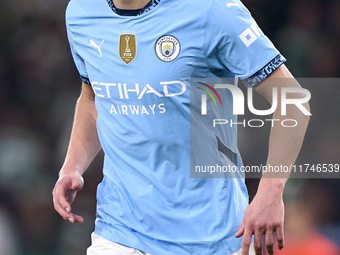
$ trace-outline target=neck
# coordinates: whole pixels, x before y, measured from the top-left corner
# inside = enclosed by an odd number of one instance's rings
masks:
[[[132,10],[136,9],[140,9],[142,8],[150,2],[150,0],[113,0],[114,5],[119,9]]]

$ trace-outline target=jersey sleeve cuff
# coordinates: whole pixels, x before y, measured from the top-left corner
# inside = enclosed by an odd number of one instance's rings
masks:
[[[250,87],[252,87],[260,83],[264,80],[277,69],[285,62],[286,62],[286,59],[280,54],[279,54],[275,57],[262,68],[250,77],[243,79],[241,79],[245,85],[245,86]]]
[[[90,85],[91,85],[90,81],[87,77],[81,76],[80,76],[82,81],[87,84]]]

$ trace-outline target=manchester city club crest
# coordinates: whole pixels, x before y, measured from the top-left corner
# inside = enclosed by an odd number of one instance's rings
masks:
[[[155,46],[156,56],[157,54],[158,58],[165,62],[173,61],[179,55],[180,51],[180,44],[178,40],[173,36],[170,35],[166,35],[159,38],[156,43]]]

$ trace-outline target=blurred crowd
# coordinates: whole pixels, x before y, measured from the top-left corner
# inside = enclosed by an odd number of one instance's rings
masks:
[[[48,1],[38,0],[0,0],[0,105],[1,109],[0,114],[0,255],[36,255],[85,254],[86,247],[90,244],[90,234],[94,227],[95,209],[95,190],[102,177],[101,172],[102,153],[99,155],[85,175],[85,189],[79,193],[73,210],[85,217],[85,223],[76,226],[62,220],[54,210],[51,193],[65,155],[70,134],[75,104],[80,92],[81,82],[71,57],[65,29],[64,14],[68,1],[52,0]],[[338,44],[340,37],[340,2],[336,0],[243,0],[261,28],[288,60],[286,65],[296,77],[340,77],[340,54]],[[340,240],[340,208],[337,204],[340,199],[340,190],[335,179],[310,180],[306,179],[295,179],[288,182],[285,195],[287,214],[287,243],[293,245],[319,237],[324,247],[331,247],[336,253]],[[340,118],[338,109],[331,104],[325,109],[318,104],[312,105],[313,117],[298,161],[304,163],[339,163],[339,132]],[[266,158],[266,151],[255,150],[260,145],[265,149],[268,141],[261,138],[269,135],[253,137],[249,132],[240,130],[241,134],[248,139],[240,141],[244,162],[249,165],[263,163]],[[338,87],[319,87],[320,94],[317,101],[323,104],[331,101],[340,90]],[[251,198],[255,195],[258,180],[248,179],[247,183]],[[330,252],[314,254],[334,254]],[[300,252],[291,254],[310,254]]]

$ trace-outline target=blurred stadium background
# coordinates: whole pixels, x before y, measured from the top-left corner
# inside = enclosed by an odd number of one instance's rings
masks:
[[[66,35],[64,17],[67,1],[53,0],[48,1],[38,0],[0,0],[0,105],[1,109],[0,114],[0,255],[38,255],[85,254],[86,247],[90,244],[90,234],[94,228],[95,206],[95,189],[101,178],[101,153],[85,174],[85,189],[79,193],[73,210],[86,218],[82,225],[73,225],[62,220],[53,208],[51,193],[65,154],[70,133],[75,103],[80,91],[80,80],[72,60]],[[258,24],[288,60],[287,65],[295,77],[340,77],[340,55],[339,51],[340,27],[340,2],[336,0],[244,0],[245,5],[250,9]],[[305,255],[338,254],[336,246],[340,246],[340,187],[338,179],[293,179],[288,182],[285,194],[287,251],[276,254]],[[298,163],[339,163],[340,147],[339,123],[340,119],[339,108],[331,104],[326,107],[323,103],[336,102],[340,87],[330,89],[320,86],[317,103],[311,101],[313,116]],[[268,130],[262,130],[255,136],[246,130],[240,130],[240,149],[246,165],[258,165],[265,162]],[[250,178],[247,182],[251,198],[255,195],[258,180]],[[314,114],[320,118],[315,119]]]

